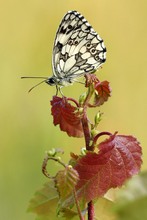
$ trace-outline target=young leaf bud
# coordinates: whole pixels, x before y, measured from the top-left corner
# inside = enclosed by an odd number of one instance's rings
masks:
[[[102,118],[102,114],[104,113],[98,112],[95,116],[95,127],[97,127],[97,126],[101,120]]]
[[[46,152],[48,156],[50,156],[54,157],[56,154],[56,150],[57,149],[53,148],[52,149]]]
[[[81,94],[79,98],[79,103],[81,106],[84,102],[87,96],[87,95],[86,91],[85,93]]]

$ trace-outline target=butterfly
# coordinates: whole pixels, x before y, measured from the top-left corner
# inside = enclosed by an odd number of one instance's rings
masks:
[[[44,82],[45,82],[51,86],[55,85],[58,90],[65,86],[70,85],[77,81],[77,79],[87,73],[93,73],[105,62],[106,58],[106,48],[103,41],[100,36],[96,33],[92,27],[84,17],[83,15],[76,11],[68,11],[63,18],[61,22],[57,31],[53,48],[52,62],[53,76],[49,77],[21,77],[24,78],[43,78],[44,80],[33,87],[28,91],[30,91],[35,87]]]

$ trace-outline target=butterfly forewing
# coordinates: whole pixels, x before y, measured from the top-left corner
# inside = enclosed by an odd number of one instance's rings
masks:
[[[79,77],[84,74],[93,72],[105,61],[106,57],[106,49],[104,45],[103,41],[98,34],[94,31],[92,27],[81,14],[75,11],[69,11],[64,17],[60,25],[56,35],[53,52],[53,66],[54,76],[58,78],[66,78],[73,79]]]

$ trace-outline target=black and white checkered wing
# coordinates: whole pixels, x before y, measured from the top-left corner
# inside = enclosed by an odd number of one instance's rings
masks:
[[[56,35],[53,51],[53,68],[54,76],[58,78],[68,78],[73,79],[85,74],[86,73],[91,73],[98,69],[101,64],[106,61],[106,49],[104,45],[103,41],[100,37],[94,30],[92,27],[81,14],[76,11],[69,11],[64,17],[60,25]]]

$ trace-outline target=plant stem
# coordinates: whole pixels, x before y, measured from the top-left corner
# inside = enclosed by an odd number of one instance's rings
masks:
[[[76,195],[76,191],[74,187],[73,192],[75,201],[77,209],[79,216],[80,220],[84,220],[84,216],[83,218],[79,205],[78,200]]]
[[[92,148],[94,149],[97,141],[99,137],[103,136],[104,135],[109,135],[107,136],[113,135],[109,132],[100,132],[100,133],[96,135],[93,139]]]
[[[93,88],[93,86],[90,86],[89,89],[87,96],[83,105],[83,116],[81,120],[82,122],[83,129],[85,140],[86,146],[86,150],[91,151],[95,150],[94,149],[93,146],[90,146],[91,135],[90,134],[89,126],[88,122],[89,123],[87,115],[87,109],[89,102],[90,99],[94,91]],[[88,204],[88,220],[94,220],[94,206],[92,201],[91,200]]]
[[[86,149],[87,150],[91,151],[92,150],[90,146],[90,142],[91,138],[89,127],[87,113],[87,109],[89,101],[94,91],[93,88],[93,86],[90,86],[88,90],[88,93],[86,98],[84,102],[82,108],[83,106],[83,116],[81,120],[83,128],[84,135],[85,139]]]
[[[83,116],[81,120],[84,134],[86,147],[86,150],[90,150],[89,145],[91,137],[90,134],[89,128],[87,115],[86,110],[88,108],[85,107],[83,111]]]
[[[94,220],[94,206],[93,201],[90,201],[88,204],[88,220]]]
[[[60,160],[60,159],[53,157],[51,157],[47,155],[46,156],[44,159],[42,166],[42,171],[45,176],[51,179],[55,178],[52,176],[51,177],[47,170],[48,159],[49,160],[53,160],[57,162],[63,166],[66,167],[66,165],[61,161]]]
[[[78,108],[79,106],[79,104],[75,99],[71,98],[65,98],[69,101],[71,101],[75,103]]]

